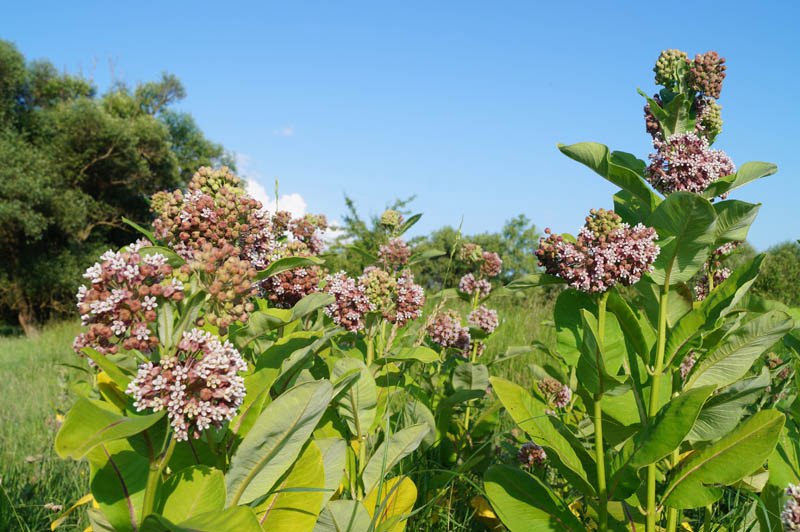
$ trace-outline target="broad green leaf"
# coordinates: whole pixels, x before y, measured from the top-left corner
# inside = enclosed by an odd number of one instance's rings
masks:
[[[756,217],[760,208],[761,204],[752,204],[736,200],[728,200],[714,203],[713,207],[717,215],[716,240],[716,245],[720,245],[728,242],[737,242],[746,241],[749,229]]]
[[[382,532],[402,532],[405,528],[406,520],[413,508],[417,498],[417,488],[413,481],[407,476],[389,478],[384,484],[377,486],[366,496],[363,502],[372,520]]]
[[[558,145],[559,150],[567,156],[588,167],[609,181],[638,198],[652,210],[657,206],[660,200],[657,196],[648,186],[642,176],[645,169],[645,163],[637,159],[632,155],[622,152],[610,152],[607,146],[592,142],[584,142],[570,145]]]
[[[246,393],[244,400],[237,414],[229,424],[229,428],[234,437],[232,440],[244,438],[258,418],[265,405],[270,402],[269,391],[278,375],[278,370],[273,368],[266,368],[254,372],[244,377],[244,381]]]
[[[489,378],[488,368],[482,364],[474,364],[467,362],[457,366],[454,370],[452,380],[452,386],[455,391],[470,390],[486,390],[489,385]]]
[[[490,380],[495,394],[514,420],[532,439],[535,443],[545,448],[549,458],[564,476],[577,488],[589,494],[594,494],[594,489],[592,485],[587,479],[587,472],[592,472],[591,468],[587,469],[571,443],[554,425],[554,419],[546,413],[548,407],[519,385],[498,377],[491,377]]]
[[[666,360],[675,364],[679,364],[689,342],[695,337],[708,329],[708,324],[713,324],[737,304],[757,278],[765,255],[761,254],[735,270],[730,277],[717,287],[701,302],[699,306],[682,317],[670,332],[665,349]]]
[[[86,456],[90,465],[90,488],[97,504],[108,522],[116,531],[123,532],[136,531],[141,524],[142,505],[149,467],[149,459],[136,452],[127,440],[120,439],[101,443],[93,447]]]
[[[705,402],[716,388],[712,385],[693,389],[680,394],[661,408],[652,424],[646,427],[634,437],[634,451],[629,460],[629,466],[638,469],[661,460],[678,448],[692,428]]]
[[[193,466],[181,470],[171,476],[164,484],[161,489],[160,502],[157,512],[165,518],[174,523],[178,523],[207,512],[219,512],[223,510],[226,497],[223,471],[205,466]]]
[[[292,256],[278,259],[269,264],[264,270],[259,271],[256,275],[255,280],[260,281],[289,270],[302,267],[320,265],[324,264],[324,260],[317,257],[306,257]]]
[[[438,352],[428,347],[422,346],[418,346],[414,347],[403,347],[394,349],[384,357],[376,360],[376,362],[381,363],[392,361],[415,360],[425,363],[435,362],[440,360],[440,356]]]
[[[747,412],[749,407],[762,397],[764,391],[770,384],[770,375],[767,369],[763,368],[761,374],[756,377],[739,381],[719,391],[706,402],[699,415],[687,438],[690,442],[705,441],[712,441],[720,438],[735,428]]]
[[[268,493],[279,479],[292,465],[322,416],[332,396],[333,390],[331,383],[323,380],[300,384],[288,390],[266,407],[231,459],[230,468],[226,475],[227,497],[227,505],[246,504]]]
[[[542,481],[516,467],[505,465],[493,465],[487,471],[485,477],[485,488],[489,501],[504,525],[512,532],[583,532],[586,528],[572,513],[567,504],[561,499]]]
[[[703,507],[716,501],[722,496],[723,487],[736,483],[762,466],[774,448],[781,432],[785,419],[783,414],[775,410],[765,410],[758,412],[725,437],[701,450],[696,451],[681,461],[671,476],[663,496],[666,506],[683,509]]]
[[[325,476],[323,498],[323,507],[338,489],[345,473],[346,461],[346,441],[340,438],[326,438],[313,440],[322,453],[324,472]]]
[[[263,532],[252,509],[244,506],[237,506],[221,511],[214,511],[200,514],[180,523],[174,523],[162,516],[151,514],[144,522],[140,532],[216,532],[225,531],[248,532]]]
[[[614,210],[622,219],[622,221],[633,226],[639,223],[644,223],[651,213],[651,209],[642,200],[625,190],[621,190],[613,196]]]
[[[650,276],[657,284],[664,284],[668,276],[670,285],[688,281],[698,272],[705,262],[716,239],[716,216],[712,205],[705,199],[695,194],[687,192],[676,192],[669,195],[656,209],[650,217],[647,224],[657,230],[661,243],[661,250],[654,264],[654,269]]]
[[[80,351],[89,358],[117,384],[121,390],[126,390],[127,387],[131,380],[131,377],[129,376],[107,356],[89,347],[85,347]]]
[[[362,360],[351,358],[342,358],[335,361],[331,374],[331,378],[334,382],[344,375],[354,371],[358,373],[358,377],[339,396],[337,402],[337,411],[340,417],[346,422],[353,437],[362,437],[367,434],[375,419],[377,408],[377,389],[374,377]]]
[[[657,331],[660,305],[661,286],[652,281],[649,277],[645,277],[633,286],[638,294],[636,300],[637,304],[645,313],[653,331]],[[671,286],[668,297],[667,306],[667,327],[672,328],[684,316],[692,310],[694,301],[694,294],[684,285]]]
[[[323,505],[325,484],[325,474],[322,454],[314,442],[310,440],[291,468],[272,490],[272,494],[254,509],[263,529],[276,532],[292,532],[300,530],[312,530]]]
[[[380,444],[370,458],[363,470],[362,476],[364,492],[368,493],[373,490],[399,461],[417,449],[423,439],[430,429],[427,424],[417,424],[405,428],[389,436],[387,440]]]
[[[63,458],[72,458],[77,460],[83,457],[95,446],[108,441],[124,438],[140,433],[152,426],[165,415],[165,411],[143,416],[123,416],[108,409],[104,402],[80,398],[69,412],[55,439],[55,451]]]
[[[322,292],[315,292],[304,297],[293,306],[291,310],[291,316],[290,321],[301,319],[311,314],[319,309],[327,306],[335,302],[335,298],[330,294]]]
[[[552,275],[541,273],[536,273],[523,276],[513,280],[504,287],[509,290],[524,290],[544,286],[564,284],[564,281],[560,278]]]
[[[795,322],[786,314],[779,311],[772,311],[755,318],[729,333],[716,349],[706,355],[698,361],[686,384],[686,388],[698,387],[710,384],[718,386],[726,386],[742,378],[748,371],[756,360],[793,328]]]
[[[367,510],[361,502],[352,500],[335,500],[329,502],[321,513],[314,529],[314,532],[346,532],[367,531],[371,529],[371,519]]]
[[[583,342],[581,309],[586,309],[596,313],[596,304],[589,295],[574,289],[568,289],[560,293],[556,301],[554,312],[557,350],[570,366],[576,366],[579,359]]]
[[[613,314],[607,313],[606,318],[606,333],[602,346],[598,337],[598,324],[596,318],[586,310],[582,309],[581,314],[583,321],[583,341],[580,358],[577,365],[576,374],[582,386],[591,393],[605,392],[612,389],[626,378],[617,374],[625,355],[626,348],[623,337],[616,319]],[[607,333],[613,330],[613,334]]]
[[[776,173],[778,169],[775,164],[762,162],[747,162],[742,165],[735,174],[723,177],[712,183],[702,194],[706,198],[714,198],[740,187],[750,182]]]

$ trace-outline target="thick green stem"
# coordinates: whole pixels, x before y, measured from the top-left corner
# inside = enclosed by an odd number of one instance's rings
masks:
[[[471,409],[468,401],[465,411],[464,425],[464,429],[465,435],[467,434],[469,429],[470,423]],[[470,359],[470,363],[474,363],[476,359],[477,355],[477,342],[475,342],[471,350]]]
[[[176,441],[174,437],[172,437],[166,451],[151,460],[146,483],[142,506],[142,520],[153,512],[156,494],[160,483],[163,472],[167,465],[175,449]]]
[[[603,367],[602,354],[605,333],[606,313],[606,305],[608,297],[608,291],[600,297],[598,307],[598,320],[596,362],[598,374],[599,389],[594,398],[594,413],[593,417],[595,433],[595,454],[596,461],[599,505],[598,512],[598,532],[604,532],[608,527],[608,502],[603,434],[602,409],[602,402],[604,390],[603,374],[601,368]]]
[[[658,331],[655,365],[652,377],[648,416],[651,422],[659,409],[660,385],[663,368],[666,340],[667,316],[670,276],[668,271],[662,288],[659,302]],[[655,532],[657,519],[656,492],[656,481],[657,469],[655,463],[647,466],[647,532]]]
[[[374,343],[375,341],[374,336],[370,335],[366,339],[367,347],[366,366],[369,367],[371,366],[374,360],[375,351],[375,347]]]

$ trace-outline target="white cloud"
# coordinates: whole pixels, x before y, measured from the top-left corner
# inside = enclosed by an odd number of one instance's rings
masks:
[[[303,197],[298,193],[280,194],[277,200],[277,206],[274,193],[268,192],[266,188],[261,184],[262,179],[262,175],[257,169],[252,158],[246,154],[236,152],[235,158],[239,175],[245,180],[247,192],[254,198],[261,202],[265,209],[273,213],[277,209],[289,211],[294,216],[303,216],[307,211],[307,204]]]
[[[290,126],[284,126],[279,128],[272,131],[273,135],[284,137],[293,137],[295,134],[295,130],[293,126],[289,125]]]

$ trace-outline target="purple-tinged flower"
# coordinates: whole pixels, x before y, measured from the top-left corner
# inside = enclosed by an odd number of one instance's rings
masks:
[[[679,370],[682,380],[686,380],[687,377],[695,365],[697,360],[694,351],[690,351],[684,358],[681,363]]]
[[[481,273],[487,277],[496,277],[501,273],[502,265],[502,261],[500,257],[497,253],[484,251],[482,254],[483,261],[481,264],[480,269]]]
[[[469,324],[483,331],[488,334],[490,334],[499,326],[499,320],[497,311],[481,305],[472,311],[468,316],[467,320]]]
[[[642,275],[652,270],[653,264],[661,249],[655,244],[657,235],[654,229],[639,224],[632,228],[628,224],[622,223],[618,214],[600,209],[590,214],[585,225],[580,231],[575,242],[566,242],[562,236],[552,234],[549,228],[545,230],[546,236],[541,238],[536,254],[540,263],[548,274],[559,276],[574,288],[589,293],[597,293],[604,292],[618,283],[629,286],[639,281]]]
[[[470,295],[478,294],[480,298],[485,298],[491,291],[491,283],[485,279],[476,279],[472,273],[468,273],[461,278],[458,285],[458,290],[463,293]]]
[[[380,246],[378,255],[380,262],[390,269],[398,269],[408,264],[411,254],[409,247],[403,240],[396,238],[390,240],[385,244]]]
[[[709,281],[707,272],[706,274],[702,275],[695,286],[695,296],[697,301],[703,301],[708,295]],[[720,268],[713,271],[714,286],[715,287],[725,281],[731,274],[731,270],[728,268]]]
[[[365,328],[364,318],[367,313],[375,310],[375,306],[369,299],[364,286],[358,283],[343,271],[326,277],[326,284],[324,291],[334,296],[335,302],[325,308],[325,313],[338,325],[353,333]]]
[[[468,351],[470,344],[470,337],[469,330],[461,324],[461,318],[457,312],[453,310],[445,310],[436,315],[431,323],[427,326],[427,332],[431,340],[435,343],[446,348],[455,348],[464,351]]]
[[[228,341],[222,342],[209,332],[197,329],[184,333],[175,354],[164,357],[157,363],[150,362],[140,365],[136,378],[129,385],[126,392],[133,397],[137,411],[149,409],[155,412],[166,410],[177,441],[187,440],[189,435],[196,439],[200,438],[202,432],[212,426],[220,428],[224,422],[233,419],[245,396],[244,380],[238,373],[246,370],[247,366],[238,351]]]
[[[542,466],[547,459],[547,455],[544,449],[540,446],[531,441],[521,445],[518,454],[518,459],[523,467],[529,468]]]
[[[788,497],[781,514],[781,520],[784,526],[784,530],[789,531],[800,531],[800,485],[789,484],[787,487],[785,492]]]
[[[550,404],[556,408],[564,408],[570,403],[572,396],[572,391],[568,386],[550,377],[548,377],[537,382],[537,386]]]
[[[140,250],[149,243],[138,241],[122,251],[114,252],[109,250],[100,257],[100,261],[87,269],[84,277],[90,282],[89,286],[81,286],[77,293],[77,305],[83,325],[88,327],[87,331],[79,335],[72,344],[77,353],[84,347],[91,347],[102,353],[115,353],[121,344],[124,349],[148,351],[159,342],[148,326],[157,319],[156,310],[160,302],[167,300],[178,301],[183,298],[183,286],[180,281],[171,277],[173,272],[165,257],[160,254],[141,255]]]
[[[648,168],[647,179],[655,188],[665,195],[676,191],[702,192],[712,183],[721,177],[735,173],[735,166],[725,152],[710,148],[708,139],[692,132],[671,135],[665,142],[654,138],[653,144],[657,151],[649,156],[651,163]]]
[[[400,326],[404,325],[411,320],[419,318],[422,314],[422,308],[425,302],[424,291],[422,287],[414,282],[413,274],[408,270],[404,270],[397,279],[395,291],[395,303],[393,311],[386,316],[389,321]]]

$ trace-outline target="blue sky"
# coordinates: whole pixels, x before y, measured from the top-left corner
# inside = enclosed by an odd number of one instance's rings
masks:
[[[179,75],[189,93],[181,108],[191,112],[208,136],[240,155],[242,171],[271,190],[276,176],[282,192],[300,194],[312,212],[323,212],[335,219],[343,213],[343,194],[351,195],[364,213],[379,213],[391,199],[417,194],[416,209],[425,213],[417,233],[460,222],[467,233],[498,230],[506,219],[523,212],[539,226],[574,233],[590,207],[610,207],[614,187],[557,152],[555,144],[594,140],[645,159],[650,149],[641,114],[642,100],[635,88],[654,91],[651,68],[661,48],[680,48],[692,54],[715,48],[728,59],[728,75],[721,96],[725,127],[715,146],[726,150],[739,165],[751,159],[777,162],[780,173],[743,189],[735,197],[764,204],[750,237],[757,249],[800,236],[796,221],[800,160],[795,123],[800,117],[795,103],[800,93],[800,33],[795,29],[800,12],[797,2],[450,2],[147,2],[16,2],[4,5],[0,38],[12,40],[29,59],[48,58],[61,68],[91,76],[102,89],[114,78],[129,83],[157,78],[163,70]]]

